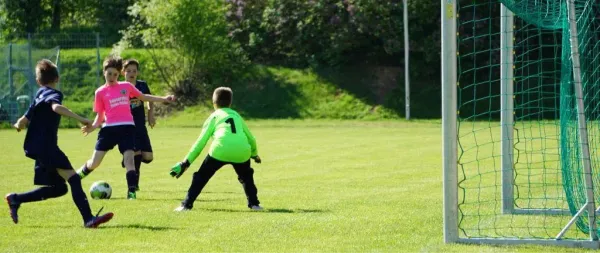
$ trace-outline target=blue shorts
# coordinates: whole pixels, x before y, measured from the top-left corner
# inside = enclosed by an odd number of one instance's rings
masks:
[[[135,125],[120,125],[118,126],[114,126],[102,127],[98,135],[97,144],[96,142],[95,150],[100,151],[107,151],[112,149],[118,144],[120,153],[123,153],[128,150],[134,150],[135,136]]]
[[[43,154],[36,155],[34,159],[35,160],[34,175],[34,185],[57,185],[64,184],[65,180],[58,174],[57,169],[74,170],[67,156],[57,147],[48,150],[44,150]]]
[[[146,126],[139,126],[141,127],[136,126],[135,139],[135,145],[134,150],[136,151],[149,152],[153,152],[150,140]]]

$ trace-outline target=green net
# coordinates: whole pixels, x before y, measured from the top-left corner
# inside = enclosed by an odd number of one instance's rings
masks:
[[[458,56],[458,83],[459,207],[459,228],[464,238],[520,238],[553,239],[565,226],[572,217],[587,202],[577,120],[577,109],[573,86],[573,70],[566,1],[545,1],[484,0],[480,1],[460,1],[458,8],[457,36]],[[583,93],[593,171],[598,161],[598,150],[600,143],[600,85],[598,81],[600,77],[600,4],[595,1],[575,0]],[[500,16],[501,2],[514,13],[513,37],[512,46],[502,49],[500,24],[507,21]],[[506,97],[499,84],[508,78],[500,73],[502,52],[511,52],[513,59],[513,93]],[[511,99],[514,104],[512,129],[513,139],[502,141],[500,117],[505,109],[500,106],[503,99]],[[586,212],[577,221],[577,229],[571,229],[563,238],[574,239],[587,239],[589,228]],[[502,167],[502,142],[510,142],[513,155],[511,167]],[[600,192],[600,175],[593,172],[595,191]],[[503,196],[503,188],[509,182],[513,191],[512,196]],[[502,212],[505,201],[512,203],[513,210]],[[511,181],[507,182],[502,176],[503,171],[512,173]],[[596,194],[596,202],[600,204],[600,194]]]
[[[589,137],[589,144],[595,199],[598,204],[600,200],[600,179],[596,167],[599,163],[597,150],[600,142],[600,129],[598,123],[599,117],[598,113],[600,102],[600,86],[598,82],[600,61],[599,39],[600,33],[600,21],[597,17],[600,13],[600,4],[582,1],[576,6],[577,14],[577,29],[578,49],[580,54],[581,76],[581,83],[583,90],[584,113],[586,120],[586,130]],[[563,53],[562,58],[564,75],[562,77],[562,83],[572,85],[561,85],[561,92],[561,132],[562,168],[564,187],[571,213],[577,212],[586,202],[586,191],[583,174],[582,151],[578,143],[580,134],[577,122],[576,97],[573,91],[573,85],[569,83],[572,79],[568,72],[572,67],[573,61],[570,61],[571,49],[570,37],[567,20],[564,20],[563,44],[568,46],[563,47]],[[577,221],[578,228],[585,232],[589,232],[589,225],[586,212]]]
[[[13,122],[24,113],[38,88],[35,78],[35,66],[38,60],[45,58],[57,62],[59,55],[59,47],[43,49],[34,47],[26,43],[10,43],[5,45],[0,45],[0,121]]]

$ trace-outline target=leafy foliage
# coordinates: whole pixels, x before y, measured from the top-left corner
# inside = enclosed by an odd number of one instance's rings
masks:
[[[131,8],[130,14],[141,22],[130,26],[121,44],[130,45],[136,42],[136,35],[141,35],[141,42],[148,48],[154,62],[161,73],[162,78],[176,94],[181,93],[194,99],[201,95],[205,95],[214,88],[210,84],[226,82],[237,72],[245,68],[246,58],[238,44],[229,38],[225,16],[226,9],[223,2],[215,1],[177,0],[170,1],[151,0],[139,2]],[[203,89],[193,90],[196,92],[187,92],[191,83]],[[161,48],[169,51],[166,55],[164,50],[156,51],[152,48]]]

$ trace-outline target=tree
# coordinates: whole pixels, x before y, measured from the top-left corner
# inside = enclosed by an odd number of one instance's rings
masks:
[[[54,31],[60,31],[61,23],[61,0],[53,0],[52,3],[52,15],[51,30]]]
[[[4,25],[2,28],[5,34],[28,33],[36,32],[43,23],[45,17],[47,17],[48,12],[42,4],[42,0],[0,0],[0,14],[3,18]]]
[[[192,83],[196,88],[217,78],[227,78],[240,69],[244,67],[246,58],[239,46],[228,36],[227,23],[225,19],[225,6],[222,1],[175,0],[168,1],[160,0],[149,0],[143,2],[139,2],[130,8],[130,15],[139,22],[132,25],[124,34],[121,44],[125,46],[131,45],[140,34],[141,40],[150,53],[165,82],[173,89],[177,89],[179,85],[187,86]]]

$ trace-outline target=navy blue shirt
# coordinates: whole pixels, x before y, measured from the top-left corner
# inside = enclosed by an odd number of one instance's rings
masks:
[[[57,148],[57,136],[59,124],[61,116],[53,111],[52,104],[62,104],[63,95],[60,91],[44,86],[37,91],[35,98],[24,116],[29,120],[29,124],[24,143],[24,150],[27,157],[34,158],[42,152],[45,152],[52,148]]]
[[[134,122],[136,126],[145,126],[146,119],[145,116],[144,103],[143,101],[138,99],[139,98],[131,98],[130,101],[131,111],[133,116]],[[150,90],[146,82],[141,80],[137,80],[135,86],[138,90],[144,94],[151,94]]]

